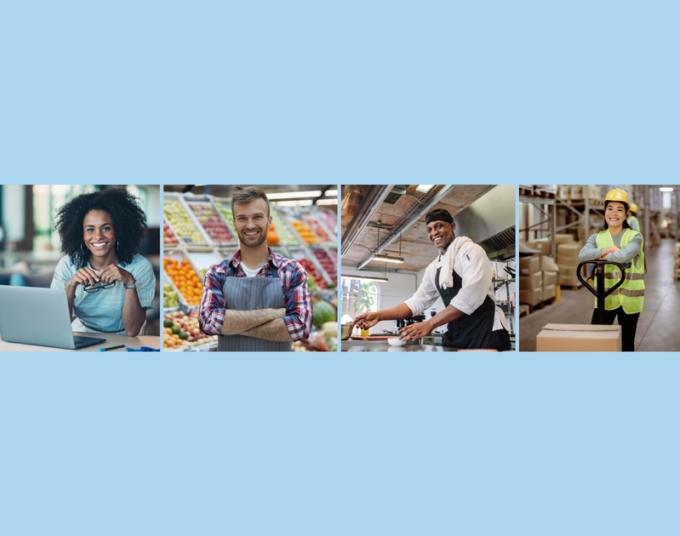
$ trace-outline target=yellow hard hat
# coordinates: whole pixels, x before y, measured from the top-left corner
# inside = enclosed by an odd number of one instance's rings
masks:
[[[608,201],[614,201],[624,203],[629,206],[629,201],[628,194],[625,190],[618,188],[614,188],[607,193],[605,197],[605,203]]]
[[[639,208],[636,204],[631,202],[630,205],[630,210],[633,214],[637,214],[639,210]]]

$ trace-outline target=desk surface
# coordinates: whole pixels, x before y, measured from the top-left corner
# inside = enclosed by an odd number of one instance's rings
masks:
[[[0,352],[71,352],[75,351],[84,352],[98,352],[100,348],[123,344],[129,347],[138,348],[142,346],[149,346],[157,349],[160,348],[160,336],[142,336],[132,337],[110,334],[73,332],[74,335],[95,337],[106,339],[106,342],[80,349],[81,350],[72,350],[50,347],[34,345],[5,342],[0,337]],[[111,351],[126,352],[126,347]]]

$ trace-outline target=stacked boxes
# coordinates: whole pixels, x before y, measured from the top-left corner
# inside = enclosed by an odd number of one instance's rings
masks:
[[[578,256],[581,248],[579,244],[573,240],[572,235],[556,235],[556,241],[558,242],[557,251],[557,259],[560,275],[559,280],[559,284],[564,286],[579,287],[580,283],[576,275],[577,268],[579,263]]]
[[[540,267],[540,255],[533,255],[531,256],[520,257],[520,303],[526,304],[534,306],[543,301],[543,279]]]

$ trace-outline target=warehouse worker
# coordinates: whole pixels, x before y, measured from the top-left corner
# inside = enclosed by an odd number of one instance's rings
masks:
[[[626,219],[628,223],[631,228],[636,231],[641,232],[640,228],[640,224],[638,219],[637,214],[639,210],[637,205],[631,201],[629,209],[630,216]]]
[[[445,305],[444,309],[425,321],[410,325],[400,330],[401,339],[414,340],[429,335],[436,327],[447,325],[448,329],[443,338],[445,346],[463,349],[481,349],[510,350],[510,343],[507,322],[503,313],[495,304],[492,283],[492,269],[490,261],[482,248],[467,237],[454,237],[455,226],[453,218],[447,210],[435,209],[426,214],[427,236],[439,250],[439,255],[427,267],[422,281],[415,294],[404,302],[391,308],[359,315],[356,319],[358,328],[367,329],[384,320],[398,320],[422,314],[440,297]]]
[[[597,311],[597,299],[591,323],[612,325],[616,317],[622,330],[622,351],[634,351],[635,334],[639,316],[643,309],[644,299],[644,263],[643,242],[641,234],[631,228],[626,219],[626,215],[629,209],[629,201],[627,191],[615,187],[607,193],[605,199],[605,218],[604,229],[590,236],[579,254],[579,262],[602,259],[623,264],[626,270],[624,283],[605,299],[605,311]],[[605,265],[605,288],[610,288],[619,280],[620,270],[614,265]]]
[[[270,250],[266,241],[271,218],[268,198],[262,189],[253,187],[236,188],[232,198],[233,222],[239,238],[240,248],[231,258],[211,267],[205,275],[204,290],[199,312],[199,325],[204,333],[218,336],[218,351],[291,351],[291,341],[306,339],[310,333],[312,317],[311,299],[307,284],[307,273],[301,265]]]

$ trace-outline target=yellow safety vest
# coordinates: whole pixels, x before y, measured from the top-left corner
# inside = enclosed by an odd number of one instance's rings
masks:
[[[642,312],[644,303],[644,254],[642,246],[640,252],[626,269],[625,279],[622,285],[605,299],[605,310],[613,310],[622,307],[625,313],[633,314]],[[620,278],[621,271],[614,265],[605,265],[605,289],[611,288]],[[596,237],[596,246],[600,249],[613,247],[614,243],[609,230],[599,231]],[[628,243],[639,233],[631,229],[624,229],[621,241],[621,249],[625,248]],[[594,305],[597,306],[597,298]]]

